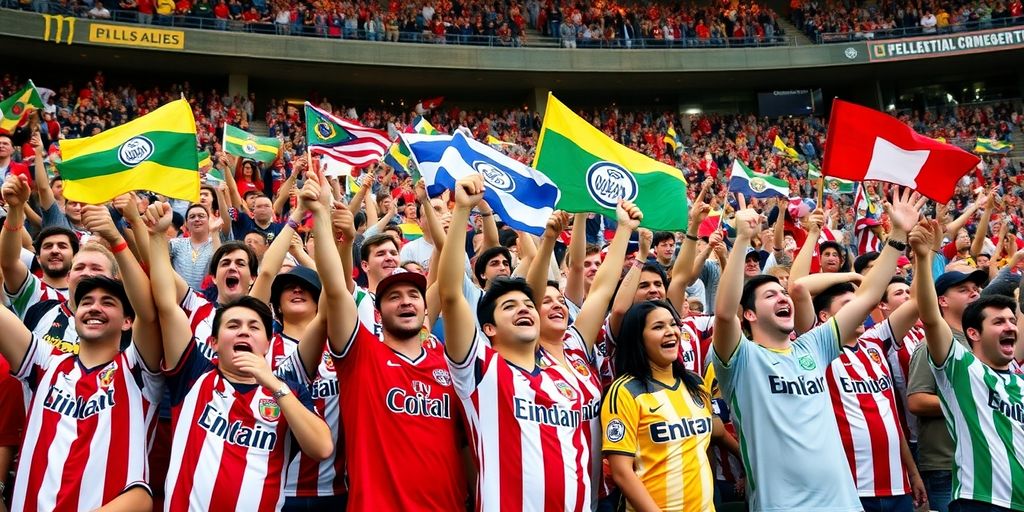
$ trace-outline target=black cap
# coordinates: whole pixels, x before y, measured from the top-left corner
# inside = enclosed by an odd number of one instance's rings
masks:
[[[833,240],[827,240],[819,244],[819,254],[823,253],[825,249],[830,248],[834,248],[839,254],[841,258],[845,261],[846,257],[846,253],[841,244]]]
[[[395,269],[391,275],[381,280],[377,285],[375,292],[374,303],[376,308],[380,310],[380,300],[387,290],[389,288],[397,284],[404,283],[411,284],[420,291],[421,295],[425,295],[426,291],[426,277],[422,274],[408,271],[400,267]]]
[[[988,279],[988,273],[983,270],[976,270],[970,273],[966,273],[958,271],[950,271],[943,274],[935,281],[935,287],[937,295],[942,295],[950,288],[966,282],[975,282],[979,287],[984,287]]]
[[[295,266],[285,273],[277,275],[272,283],[271,290],[270,304],[275,305],[279,304],[280,297],[284,289],[291,284],[298,283],[311,292],[314,301],[319,301],[319,297],[322,289],[322,285],[318,275],[316,272],[308,268],[300,266]]]
[[[118,298],[122,305],[122,309],[126,317],[135,318],[135,313],[121,281],[105,276],[97,275],[84,278],[77,284],[73,298],[76,304],[80,303],[82,298],[93,290],[99,288],[111,293]]]

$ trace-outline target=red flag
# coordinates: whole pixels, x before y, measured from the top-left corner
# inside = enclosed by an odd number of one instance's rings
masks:
[[[422,100],[417,104],[415,109],[417,113],[421,115],[427,111],[435,109],[441,105],[444,99],[443,95],[442,97],[438,97],[426,99]]]
[[[833,103],[832,116],[829,124],[822,170],[823,175],[857,181],[878,180],[907,186],[936,201],[948,202],[951,198],[958,180],[978,165],[980,158],[961,149],[918,134],[894,117],[862,106],[836,99]]]

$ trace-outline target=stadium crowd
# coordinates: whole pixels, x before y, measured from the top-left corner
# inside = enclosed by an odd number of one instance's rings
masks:
[[[0,234],[0,267],[6,303],[0,317],[0,492],[11,510],[388,510],[635,510],[702,511],[743,502],[752,510],[1024,510],[1020,471],[1024,462],[1023,343],[1018,332],[1023,254],[1020,168],[1005,156],[986,157],[986,167],[961,179],[951,203],[935,206],[911,191],[874,182],[864,189],[885,212],[870,230],[883,242],[873,251],[859,251],[854,228],[861,213],[847,195],[816,203],[807,163],[820,160],[827,122],[815,117],[769,120],[750,115],[682,115],[607,107],[579,113],[613,139],[682,169],[689,183],[687,230],[676,233],[643,230],[644,211],[624,201],[610,215],[554,213],[539,237],[511,230],[481,198],[484,183],[471,176],[437,197],[385,165],[371,166],[355,178],[358,191],[305,157],[304,124],[297,109],[275,100],[266,108],[269,131],[285,141],[279,161],[267,167],[222,152],[220,124],[249,125],[256,100],[182,86],[141,88],[110,84],[100,72],[87,83],[58,86],[38,124],[0,138],[4,220]],[[184,95],[194,108],[200,145],[213,153],[196,204],[139,191],[98,206],[67,201],[53,166],[61,139],[98,134]],[[542,119],[525,108],[486,113],[445,106],[425,115],[437,130],[497,138],[512,157],[530,160]],[[996,104],[898,115],[927,136],[966,141],[982,136],[1008,141],[1024,121],[1012,105]],[[794,200],[743,200],[726,192],[729,170],[736,159],[790,182]],[[414,122],[412,113],[339,105],[320,98],[320,108],[395,133]],[[772,150],[776,136],[803,156],[800,162]],[[7,74],[0,87],[4,98],[23,82]],[[671,128],[680,135],[675,151],[663,140]]]
[[[790,5],[792,22],[816,42],[830,42],[850,39],[869,39],[941,34],[997,28],[1024,23],[1024,8],[1020,0],[944,1],[912,2],[850,2],[793,0]]]

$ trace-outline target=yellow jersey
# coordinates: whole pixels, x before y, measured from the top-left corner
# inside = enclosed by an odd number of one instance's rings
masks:
[[[692,395],[679,378],[672,387],[654,380],[645,382],[630,376],[621,376],[609,388],[602,407],[603,451],[604,455],[621,454],[634,457],[634,469],[646,489],[664,512],[701,512],[714,511],[713,498],[713,473],[708,453],[712,430],[711,403]],[[633,506],[627,502],[627,511],[634,511]]]

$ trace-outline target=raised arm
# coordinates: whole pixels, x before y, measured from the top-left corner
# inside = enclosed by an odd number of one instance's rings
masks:
[[[535,258],[527,271],[526,278],[528,284],[533,293],[532,301],[536,304],[541,304],[545,295],[548,278],[549,263],[552,258],[555,244],[558,238],[567,226],[569,214],[559,210],[555,210],[548,220]]]
[[[39,197],[39,206],[42,211],[46,211],[54,204],[55,200],[50,184],[49,177],[45,169],[44,161],[45,152],[40,134],[37,129],[33,134],[31,138],[31,144],[35,152],[34,173],[34,179],[36,191]]]
[[[455,187],[455,195],[456,207],[454,211],[451,225],[456,227],[448,232],[440,260],[439,268],[432,270],[438,273],[437,284],[444,319],[445,339],[445,350],[450,360],[456,363],[464,363],[468,357],[476,331],[476,321],[474,314],[462,292],[466,230],[460,228],[467,224],[470,210],[480,202],[485,188],[482,178],[478,173],[459,180]]]
[[[3,275],[3,282],[8,292],[16,292],[23,286],[29,274],[29,268],[20,260],[22,245],[22,233],[25,221],[25,211],[30,192],[27,180],[22,176],[10,175],[2,187],[2,196],[8,208],[8,214],[3,227],[0,231],[0,271]]]
[[[270,301],[271,287],[274,279],[279,272],[292,243],[292,238],[295,233],[294,226],[301,222],[306,212],[305,205],[301,203],[292,210],[287,223],[277,235],[265,253],[259,268],[259,273],[248,295],[267,303]],[[332,238],[324,239],[324,243],[328,243]],[[319,237],[316,242],[320,242]]]
[[[494,213],[492,208],[485,201],[481,201],[477,207],[482,217],[482,222],[483,244],[480,249],[481,252],[488,249],[499,245],[499,235],[496,222],[494,218]]]
[[[909,240],[915,254],[915,273],[913,285],[915,290],[919,314],[924,327],[929,354],[934,364],[939,365],[944,363],[954,342],[952,331],[942,317],[932,276],[932,248],[936,239],[942,238],[942,229],[937,221],[925,218],[910,232]]]
[[[987,237],[989,229],[989,225],[993,211],[995,207],[996,194],[993,190],[989,195],[975,233],[970,250],[971,257],[975,257],[983,251],[985,241]],[[1004,226],[1008,224],[1004,222]]]
[[[974,216],[978,209],[991,202],[994,198],[994,192],[987,192],[979,195],[974,202],[968,205],[958,217],[945,225],[945,234],[953,238],[955,238],[957,232],[966,225],[970,218]],[[944,205],[943,208],[949,208]],[[939,241],[941,242],[941,237]]]
[[[807,231],[805,240],[793,260],[790,273],[790,283],[794,282],[805,276],[809,276],[814,252],[817,247],[825,219],[824,210],[818,208],[808,216],[808,220],[805,227]]]
[[[714,307],[715,318],[713,340],[714,350],[723,363],[728,364],[741,338],[741,327],[738,314],[744,281],[744,274],[743,270],[746,251],[761,225],[761,216],[753,209],[745,209],[737,212],[735,217],[737,236],[721,274]]]
[[[609,303],[612,299],[625,259],[625,253],[632,232],[637,229],[643,217],[642,212],[632,202],[620,202],[616,209],[617,229],[604,261],[595,276],[590,291],[575,320],[574,325],[589,348],[595,344],[605,318]]]
[[[0,308],[0,329],[5,334],[0,337],[0,353],[8,362],[12,372],[17,372],[22,366],[30,346],[33,337],[20,318],[7,308]],[[17,411],[8,411],[7,414],[17,414]]]
[[[815,313],[812,298],[833,285],[846,282],[850,282],[856,285],[860,285],[864,277],[854,272],[839,273],[827,272],[805,276],[796,281],[791,281],[789,285],[789,292],[794,304],[795,315],[794,319],[795,325],[795,330],[798,335],[811,330],[815,324]]]
[[[908,188],[901,191],[894,186],[892,203],[886,207],[892,222],[892,229],[887,243],[872,268],[864,278],[862,285],[857,290],[853,299],[839,310],[835,316],[842,343],[856,336],[855,332],[865,319],[877,305],[889,283],[890,278],[894,273],[897,259],[904,252],[894,248],[890,242],[906,243],[908,233],[914,226],[927,199]]]
[[[328,337],[332,350],[337,354],[345,353],[356,329],[358,320],[355,301],[347,285],[338,246],[330,241],[335,239],[328,207],[331,203],[329,195],[329,185],[326,179],[317,184],[317,176],[310,174],[300,195],[300,201],[314,215],[313,230],[317,241],[325,241],[315,245],[314,256],[322,283],[323,294],[328,298],[325,303],[328,321]],[[339,222],[344,240],[342,249],[351,254],[351,245],[356,233],[351,212],[346,208],[339,208]]]
[[[290,192],[295,186],[295,184],[299,171],[294,170],[281,185],[273,202],[273,207],[274,215],[279,216],[283,215],[286,206],[290,198]],[[296,167],[299,165],[296,161]],[[297,160],[302,162],[302,159]]]
[[[563,294],[565,298],[578,305],[582,303],[586,296],[585,283],[584,263],[586,258],[586,213],[576,213],[573,220],[570,243],[567,249],[566,259],[567,265],[566,286]]]
[[[194,337],[186,313],[180,308],[175,286],[175,273],[171,265],[167,241],[163,235],[171,224],[172,210],[167,203],[155,202],[148,209],[143,217],[149,230],[150,238],[150,281],[154,303],[158,314],[163,343],[164,368],[175,368]]]
[[[82,224],[92,233],[100,237],[110,246],[118,265],[125,291],[136,315],[132,328],[132,341],[149,369],[159,369],[163,353],[162,334],[157,313],[152,294],[150,280],[143,270],[135,257],[128,248],[127,243],[115,226],[107,206],[85,205],[82,211]]]
[[[711,249],[709,243],[709,251],[703,254],[703,259],[699,267],[694,265],[696,253],[696,243],[698,239],[699,228],[712,208],[703,199],[706,191],[710,186],[706,180],[704,184],[690,208],[688,224],[680,250],[675,262],[672,266],[669,285],[666,291],[666,297],[677,311],[687,311],[685,294],[686,288],[694,283]]]

